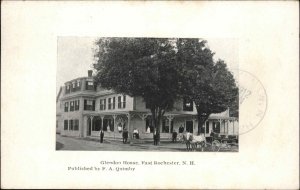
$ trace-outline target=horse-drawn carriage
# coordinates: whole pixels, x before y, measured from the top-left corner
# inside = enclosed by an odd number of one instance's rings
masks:
[[[198,135],[196,136],[190,133],[187,133],[183,134],[183,140],[186,144],[188,152],[190,150],[197,150],[199,144],[200,151],[205,151],[218,151],[217,152],[221,150],[224,151],[228,150],[231,151],[237,151],[238,149],[238,136],[236,135],[228,135],[216,133],[211,133],[210,137],[205,137],[204,134]]]

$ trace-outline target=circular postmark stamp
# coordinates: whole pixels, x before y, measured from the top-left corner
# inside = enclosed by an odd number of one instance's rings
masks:
[[[252,130],[260,124],[264,117],[267,109],[267,94],[265,89],[263,85],[259,79],[251,73],[247,72],[248,71],[239,70],[239,77],[238,81],[239,93],[239,109],[242,113],[242,118],[240,113],[239,126],[239,135],[244,134]]]

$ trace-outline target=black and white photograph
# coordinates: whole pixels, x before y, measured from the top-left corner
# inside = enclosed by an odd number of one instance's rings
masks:
[[[238,152],[239,126],[238,118],[239,106],[238,77],[234,75],[238,67],[235,41],[231,39],[211,39],[212,47],[207,40],[199,38],[108,38],[58,37],[58,85],[56,123],[56,150],[74,150],[147,151],[215,151]],[[230,64],[215,55],[223,55],[230,60]],[[215,53],[212,49],[215,45],[220,52]],[[226,50],[219,48],[227,46]],[[82,73],[82,76],[75,76]]]

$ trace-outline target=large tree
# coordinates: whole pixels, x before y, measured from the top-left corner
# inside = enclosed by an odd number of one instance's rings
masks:
[[[94,67],[97,71],[95,78],[97,83],[101,85],[102,87],[113,90],[118,93],[126,94],[130,96],[138,96],[142,97],[149,108],[150,108],[152,117],[152,124],[159,134],[160,128],[160,122],[165,112],[172,109],[175,102],[178,96],[181,66],[176,59],[176,48],[174,48],[174,41],[169,39],[157,38],[100,38],[96,43],[97,48],[95,54],[97,62]]]
[[[198,134],[204,132],[203,125],[208,118],[213,113],[219,113],[224,111],[231,107],[233,107],[238,99],[238,89],[232,74],[229,71],[224,61],[220,60],[214,62],[213,58],[214,54],[207,46],[206,41],[197,39],[179,39],[177,42],[177,61],[181,63],[182,71],[182,93],[185,98],[189,98],[195,102],[198,120]]]

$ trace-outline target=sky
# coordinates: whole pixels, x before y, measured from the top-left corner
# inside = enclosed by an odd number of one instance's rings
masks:
[[[64,83],[75,78],[87,76],[87,71],[93,69],[92,65],[94,62],[94,50],[95,46],[94,43],[98,37],[59,37],[58,40],[57,50],[58,54],[57,62],[56,93],[57,94],[59,90],[59,87],[64,85]],[[226,38],[221,38],[219,39],[216,38],[212,39],[206,39],[209,47],[215,53],[214,60],[221,59],[226,62],[229,69],[234,75],[236,79],[238,75],[237,71],[238,67],[238,39]]]

